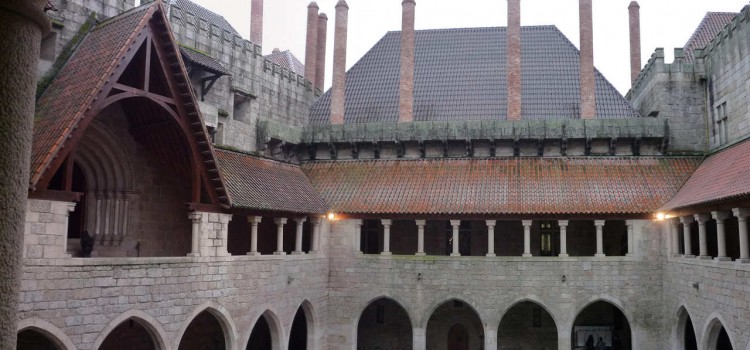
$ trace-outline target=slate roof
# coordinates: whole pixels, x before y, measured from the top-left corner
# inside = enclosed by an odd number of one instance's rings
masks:
[[[199,66],[204,69],[217,74],[226,75],[230,75],[230,72],[217,60],[210,56],[203,53],[197,51],[193,49],[182,46],[180,50],[184,58],[188,61]]]
[[[566,214],[639,214],[652,213],[669,200],[700,163],[701,158],[599,157],[572,157],[568,158],[522,158],[470,159],[336,161],[307,163],[301,167],[314,186],[335,212],[357,214],[411,214],[434,215],[469,214],[481,215]]]
[[[205,20],[210,24],[216,25],[223,30],[228,31],[238,36],[240,35],[235,29],[224,17],[193,2],[188,0],[169,0],[169,5],[171,6],[175,5],[185,11]]]
[[[693,55],[694,50],[703,48],[710,43],[713,38],[722,31],[724,27],[732,21],[732,19],[739,13],[717,12],[708,12],[704,17],[693,34],[684,46],[685,60],[688,62],[692,62],[694,58]]]
[[[275,63],[299,75],[304,75],[305,68],[303,63],[288,50],[282,51],[275,49],[272,53],[264,57],[267,59],[274,63]]]
[[[665,210],[674,210],[697,205],[708,204],[729,200],[750,197],[750,139],[721,151],[707,158],[690,177],[673,198],[660,209]]]
[[[233,207],[246,209],[311,214],[322,214],[328,211],[328,206],[312,186],[308,179],[298,166],[255,157],[230,151],[216,150],[219,167],[226,180],[229,191],[233,201]]]
[[[506,27],[422,30],[416,31],[415,60],[414,121],[507,119],[506,44]],[[529,119],[579,118],[579,50],[554,26],[524,26],[522,30],[522,118]],[[357,63],[347,73],[345,123],[378,122],[394,122],[398,121],[400,32],[389,32]],[[610,83],[597,70],[596,75],[597,115],[601,118],[635,118],[640,116]],[[323,95],[311,109],[310,118],[312,124],[327,124],[329,119],[330,91]]]

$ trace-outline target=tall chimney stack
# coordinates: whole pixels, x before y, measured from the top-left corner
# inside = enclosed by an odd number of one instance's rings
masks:
[[[521,120],[521,42],[520,38],[521,34],[520,15],[520,0],[508,0],[508,25],[506,30],[507,38],[507,120]]]
[[[327,38],[327,26],[328,18],[325,13],[321,13],[318,18],[317,46],[316,69],[315,75],[316,79],[315,85],[322,90],[324,88],[325,80],[325,65]]]
[[[639,11],[640,7],[637,1],[632,1],[628,7],[629,11],[630,42],[631,79],[631,84],[634,84],[641,70],[641,50],[640,27],[640,18]]]
[[[306,42],[305,65],[305,76],[313,85],[313,91],[315,88],[316,79],[315,76],[317,67],[316,66],[317,51],[318,13],[319,8],[316,2],[312,1],[308,6],[308,8]]]
[[[332,87],[330,107],[330,124],[343,124],[345,113],[345,78],[347,40],[348,18],[348,12],[349,8],[345,0],[339,0],[336,6],[334,41],[334,50],[332,80]]]
[[[414,106],[413,98],[414,92],[414,74],[415,48],[415,8],[416,4],[414,0],[403,0],[402,5],[402,25],[400,55],[400,82],[399,95],[400,99],[399,106],[399,122],[413,122],[414,118],[413,114]]]
[[[255,44],[262,46],[263,26],[263,8],[264,0],[252,0],[251,7],[251,21],[250,40]]]
[[[593,58],[593,32],[592,9],[592,0],[579,0],[580,39],[580,93],[581,101],[580,110],[582,119],[592,119],[596,117],[595,84],[595,80]]]

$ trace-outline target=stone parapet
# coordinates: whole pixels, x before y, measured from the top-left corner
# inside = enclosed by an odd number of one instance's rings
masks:
[[[34,199],[30,199],[27,204],[24,239],[24,245],[23,256],[26,258],[38,258],[53,259],[68,258],[72,255],[66,252],[67,244],[68,222],[69,215],[75,208],[76,203]]]

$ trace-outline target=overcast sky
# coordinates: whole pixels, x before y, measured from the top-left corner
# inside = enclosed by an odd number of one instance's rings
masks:
[[[706,12],[739,12],[748,0],[641,0],[642,63],[645,64],[656,47],[664,47],[667,53],[667,60],[671,61],[673,49],[684,45]],[[615,86],[624,95],[630,87],[628,11],[629,0],[593,0],[595,65]],[[416,0],[416,29],[505,26],[507,22],[507,0]],[[401,30],[401,0],[347,0],[349,5],[349,24],[347,62],[347,69],[357,62],[386,32]],[[304,63],[305,45],[307,0],[265,0],[263,52],[267,54],[275,48],[288,49]],[[522,25],[556,25],[577,47],[579,42],[578,25],[578,0],[521,0]],[[222,15],[236,28],[243,37],[249,38],[250,0],[192,0],[197,3]],[[326,79],[326,87],[330,86],[331,75],[335,5],[338,0],[316,0],[321,10],[329,16]]]

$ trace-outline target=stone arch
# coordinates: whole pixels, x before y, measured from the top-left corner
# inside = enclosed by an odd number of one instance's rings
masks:
[[[352,344],[354,349],[357,349],[359,325],[361,321],[362,316],[373,303],[383,300],[387,301],[394,304],[402,310],[406,316],[407,320],[409,323],[409,327],[413,334],[415,324],[411,314],[402,302],[393,297],[381,295],[377,297],[372,298],[365,303],[363,307],[360,308],[358,312],[356,312],[353,319],[353,323]]]
[[[496,327],[497,341],[499,348],[513,348],[519,346],[538,348],[557,348],[561,339],[566,339],[560,332],[561,327],[555,315],[551,312],[549,307],[534,296],[527,296],[514,302],[503,311]]]
[[[225,345],[226,349],[233,349],[235,343],[237,338],[235,325],[227,310],[216,302],[207,302],[198,307],[192,312],[188,316],[176,337],[174,343],[178,347],[189,327],[195,318],[204,312],[207,312],[217,320],[222,329],[224,335]]]
[[[116,328],[125,321],[132,320],[136,322],[144,328],[149,333],[154,344],[158,350],[167,350],[168,348],[164,340],[166,339],[164,330],[160,323],[152,316],[140,310],[132,309],[121,314],[109,322],[106,327],[102,330],[97,338],[92,345],[90,349],[98,349],[110,334]]]
[[[694,320],[696,319],[692,317],[687,307],[684,304],[680,305],[675,313],[675,317],[676,321],[672,333],[672,342],[676,345],[678,349],[686,349],[685,340],[685,330],[689,319],[692,324],[695,336],[695,325]]]
[[[503,317],[514,307],[521,303],[528,302],[535,304],[539,306],[549,314],[554,322],[556,327],[560,328],[561,324],[558,318],[546,304],[541,299],[534,295],[528,295],[515,301],[505,308],[501,314],[498,324],[501,322]]]
[[[701,348],[708,350],[724,350],[722,349],[717,349],[717,342],[722,328],[726,331],[733,349],[737,349],[736,342],[733,337],[733,333],[727,327],[727,323],[723,317],[719,312],[713,312],[708,317],[703,329],[702,334]]]
[[[637,333],[633,328],[633,319],[632,314],[628,311],[623,302],[616,298],[609,295],[596,295],[589,300],[589,301],[578,307],[570,325],[570,329],[569,334],[571,334],[571,340],[574,340],[573,334],[575,330],[575,324],[579,317],[591,306],[600,302],[607,304],[615,308],[622,314],[629,329],[630,342],[634,348],[638,347]]]
[[[297,311],[301,309],[305,315],[307,336],[307,344],[308,348],[315,349],[317,344],[317,333],[316,325],[319,324],[314,308],[312,304],[309,300],[306,299],[302,301],[297,309],[295,309],[295,316]],[[287,337],[287,344],[289,344],[290,339],[292,331],[290,326],[290,331]],[[294,320],[293,321],[289,324],[293,324]]]
[[[483,323],[487,323],[482,318],[482,316],[479,312],[473,305],[475,305],[474,301],[468,303],[466,298],[453,297],[452,297],[438,301],[434,301],[430,303],[425,312],[420,320],[419,324],[415,325],[416,328],[418,326],[424,329],[426,329],[428,323],[430,318],[435,311],[441,306],[449,302],[456,301],[461,302],[468,306],[474,312],[475,312]]]
[[[480,348],[484,345],[486,335],[484,326],[486,323],[476,308],[470,303],[460,298],[455,297],[451,297],[437,304],[430,305],[424,321],[425,341],[427,348],[431,348],[440,347],[444,343],[455,346],[473,348]],[[453,338],[452,336],[457,324],[462,331],[456,334],[464,334],[459,338]],[[461,345],[454,343],[457,340]]]
[[[243,338],[240,350],[247,349],[249,344],[252,333],[259,320],[263,318],[266,322],[268,324],[272,340],[272,350],[283,350],[286,344],[282,344],[285,338],[283,324],[277,314],[269,308],[266,308],[251,324]]]
[[[36,318],[31,318],[29,319],[25,319],[20,321],[17,326],[17,334],[24,331],[31,330],[35,331],[43,335],[60,349],[65,350],[72,350],[77,349],[70,339],[63,331],[47,321]]]

